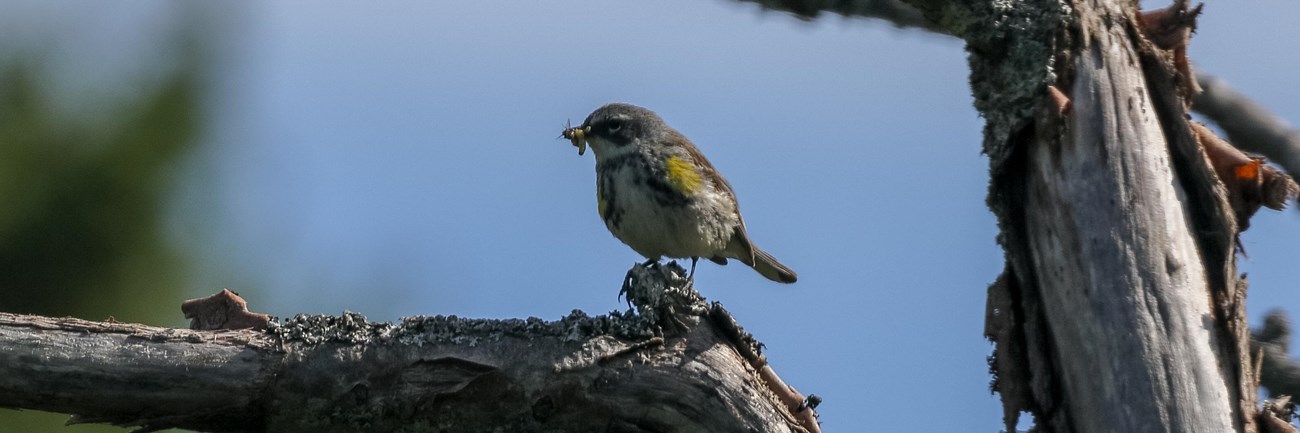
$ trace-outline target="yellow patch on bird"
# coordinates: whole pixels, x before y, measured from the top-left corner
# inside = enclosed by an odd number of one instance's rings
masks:
[[[607,209],[608,203],[601,197],[597,194],[597,199],[598,209],[599,215],[603,218]]]
[[[692,194],[700,188],[701,178],[693,163],[677,156],[669,156],[666,162],[668,179],[671,186],[680,193],[685,194]]]

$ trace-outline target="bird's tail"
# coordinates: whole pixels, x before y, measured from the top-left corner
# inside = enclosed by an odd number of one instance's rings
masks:
[[[782,264],[766,252],[754,246],[753,251],[754,262],[752,266],[759,273],[770,280],[782,283],[794,283],[797,279],[797,274],[792,270]]]

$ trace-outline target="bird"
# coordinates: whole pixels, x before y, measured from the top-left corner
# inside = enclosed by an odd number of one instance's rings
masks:
[[[746,229],[733,188],[693,143],[651,110],[626,103],[609,103],[593,111],[580,126],[566,125],[561,137],[570,140],[582,156],[589,145],[595,155],[597,210],[609,231],[619,240],[647,259],[646,266],[656,263],[663,257],[691,259],[691,269],[687,279],[692,282],[698,258],[705,258],[723,266],[731,258],[751,267],[768,279],[782,283],[796,283],[797,274],[768,253],[754,245]]]

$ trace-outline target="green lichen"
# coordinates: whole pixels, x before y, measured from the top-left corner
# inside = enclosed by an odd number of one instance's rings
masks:
[[[1000,167],[1012,150],[1010,144],[1011,136],[1031,122],[1036,108],[1045,95],[1047,86],[1056,80],[1058,74],[1054,69],[1058,47],[1058,34],[1072,18],[1069,4],[1058,0],[1032,1],[1003,0],[965,3],[968,7],[961,16],[949,18],[960,23],[958,34],[967,41],[968,59],[971,70],[971,85],[975,107],[986,120],[983,149],[994,168]]]
[[[614,311],[604,315],[591,316],[578,309],[557,320],[549,321],[534,317],[523,319],[473,319],[454,316],[418,316],[401,318],[400,323],[370,322],[361,314],[346,311],[342,316],[322,315],[298,315],[273,325],[269,331],[280,337],[281,341],[312,345],[327,343],[362,344],[460,344],[475,346],[481,343],[498,341],[504,337],[529,338],[559,338],[566,342],[578,342],[605,335],[631,340],[649,338],[659,331],[659,323],[669,315],[683,314],[702,315],[709,311],[702,296],[690,288],[683,269],[675,263],[645,267],[638,265],[628,274],[634,277],[625,294],[636,310]]]
[[[608,335],[629,339],[647,338],[654,335],[654,324],[650,317],[630,312],[613,311],[607,314],[593,317],[580,310],[574,310],[569,314],[553,322],[534,317],[524,319],[472,319],[449,315],[403,317],[399,323],[371,322],[358,313],[346,312],[342,316],[325,315],[297,315],[271,328],[270,332],[280,337],[282,341],[313,345],[327,343],[362,344],[463,344],[474,346],[484,342],[499,341],[502,337],[549,338],[558,337],[568,342],[583,341],[596,336]]]

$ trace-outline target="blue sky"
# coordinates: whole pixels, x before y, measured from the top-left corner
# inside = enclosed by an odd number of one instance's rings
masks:
[[[773,284],[746,267],[701,263],[696,285],[707,298],[722,302],[766,347],[777,372],[800,391],[824,396],[821,417],[826,431],[907,431],[916,427],[916,416],[943,409],[926,424],[936,430],[999,431],[1001,410],[988,389],[986,358],[992,348],[982,337],[985,289],[1003,268],[994,219],[985,206],[987,160],[979,154],[981,121],[971,106],[964,52],[959,41],[876,21],[827,16],[810,23],[729,1],[523,2],[223,2],[200,9],[215,16],[221,43],[210,107],[213,121],[205,147],[181,168],[171,218],[175,243],[193,248],[201,267],[190,290],[197,297],[228,287],[243,293],[256,309],[278,315],[357,311],[379,321],[412,315],[557,318],[576,308],[595,314],[624,307],[615,297],[624,271],[641,257],[609,235],[595,211],[593,158],[556,139],[565,120],[579,121],[601,104],[618,100],[648,107],[696,142],[735,187],[753,240],[801,275],[794,286]],[[1300,90],[1294,85],[1300,5],[1292,1],[1264,0],[1245,4],[1210,3],[1191,48],[1192,60],[1292,121],[1300,118]],[[139,62],[176,3],[136,2],[127,7],[91,2],[21,1],[9,6],[35,21],[78,29],[61,37],[72,48],[69,62],[140,74]],[[1252,221],[1239,267],[1250,274],[1249,314],[1257,320],[1270,307],[1300,312],[1291,287],[1299,278],[1300,213],[1263,211]]]

